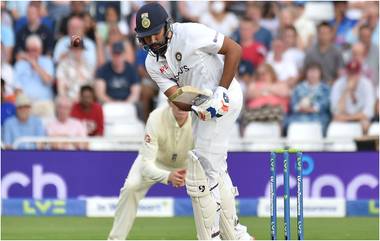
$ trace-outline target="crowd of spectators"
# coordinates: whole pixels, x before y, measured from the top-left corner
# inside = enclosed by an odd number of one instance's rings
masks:
[[[365,133],[372,121],[378,121],[379,55],[378,45],[379,37],[379,19],[378,2],[353,1],[327,2],[289,1],[274,2],[182,1],[176,2],[160,1],[177,22],[198,22],[213,28],[238,42],[242,48],[242,58],[237,76],[244,92],[245,104],[239,121],[242,131],[252,121],[278,121],[286,134],[287,127],[294,121],[316,121],[322,124],[324,132],[331,121],[359,121]],[[2,143],[4,147],[11,147],[16,138],[23,136],[85,137],[90,136],[102,136],[104,132],[102,105],[106,103],[130,103],[135,105],[142,121],[146,121],[151,111],[156,107],[159,93],[158,87],[147,74],[144,64],[147,53],[138,44],[135,37],[135,14],[144,1],[100,1],[1,1],[1,60],[2,98],[1,107]],[[72,48],[70,44],[72,34],[83,36],[83,43],[78,47]],[[86,148],[82,146],[57,146],[53,148]]]

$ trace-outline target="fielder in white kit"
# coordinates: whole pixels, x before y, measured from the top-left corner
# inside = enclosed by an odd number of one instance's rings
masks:
[[[167,106],[161,107],[153,111],[150,115],[146,124],[144,142],[123,186],[120,191],[119,199],[115,213],[113,225],[108,238],[110,240],[124,240],[128,235],[133,225],[136,215],[139,201],[144,198],[151,186],[157,183],[170,184],[176,187],[180,187],[184,185],[187,162],[187,153],[193,146],[191,127],[191,119],[188,112],[182,111],[172,104],[170,104],[171,107]]]
[[[241,49],[239,45],[227,37],[201,24],[193,23],[172,23],[164,8],[159,3],[148,3],[140,8],[136,15],[136,31],[138,40],[150,54],[146,60],[146,67],[149,74],[165,95],[169,97],[180,87],[189,85],[199,89],[212,91],[213,95],[210,99],[198,106],[174,102],[180,109],[193,112],[192,124],[193,128],[194,148],[189,153],[189,159],[186,177],[186,185],[187,191],[192,200],[195,221],[198,239],[237,239],[236,230],[238,220],[236,214],[234,198],[237,194],[237,189],[233,186],[227,171],[227,154],[229,133],[241,110],[243,99],[239,83],[234,78],[235,72],[240,61]],[[251,238],[248,234],[245,238]]]

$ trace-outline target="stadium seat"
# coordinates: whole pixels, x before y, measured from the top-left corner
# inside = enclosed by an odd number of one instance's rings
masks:
[[[361,137],[363,134],[363,130],[361,124],[358,122],[331,122],[327,130],[327,138],[330,144],[326,146],[326,149],[330,151],[356,151],[357,148],[354,141],[354,138]]]
[[[104,136],[107,137],[134,137],[138,138],[139,137],[143,138],[144,132],[144,125],[143,123],[138,121],[139,122],[131,123],[121,123],[109,124],[105,125]]]
[[[89,141],[89,145],[88,146],[89,150],[94,151],[135,151],[140,149],[142,143],[142,139],[141,137],[137,138],[131,137],[133,138],[128,138],[121,140],[115,140],[115,137],[111,138],[105,138],[93,140]]]
[[[379,122],[375,122],[371,124],[368,131],[368,135],[375,136],[379,136],[380,133]]]
[[[120,137],[143,138],[144,132],[144,124],[138,119],[137,112],[135,105],[128,103],[107,103],[103,105],[104,119],[105,119],[104,134],[105,137]]]
[[[277,138],[281,137],[281,130],[280,125],[276,122],[250,122],[252,123],[248,124],[244,132],[244,136],[247,138]]]
[[[322,151],[324,147],[323,142],[323,138],[322,125],[318,122],[294,122],[289,125],[287,139],[287,145],[291,148],[295,148],[300,149],[304,151]]]
[[[134,123],[139,122],[135,105],[130,103],[106,103],[103,105],[103,109],[105,124],[111,124],[130,123]]]
[[[318,1],[308,1],[305,5],[305,13],[304,13],[307,18],[315,22],[329,21],[329,20],[334,18],[334,6],[332,2],[324,1],[326,2]]]
[[[252,122],[248,124],[244,132],[243,142],[244,144],[244,150],[249,151],[269,151],[273,149],[280,148],[284,147],[281,141],[281,129],[279,123],[275,122]]]
[[[88,147],[89,150],[94,151],[102,151],[113,150],[111,151],[118,150],[116,145],[110,142],[96,141],[90,141]]]

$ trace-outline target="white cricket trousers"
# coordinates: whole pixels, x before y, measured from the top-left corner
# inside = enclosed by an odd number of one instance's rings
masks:
[[[133,225],[136,216],[138,205],[140,200],[144,198],[147,192],[152,185],[157,182],[143,178],[141,170],[142,164],[141,156],[138,156],[135,161],[130,170],[128,176],[125,181],[124,186],[121,188],[119,198],[115,212],[113,225],[108,237],[109,240],[125,240],[129,233]]]
[[[240,85],[236,79],[233,79],[228,90],[230,105],[229,110],[223,117],[206,121],[200,120],[194,113],[192,114],[193,120],[193,136],[195,144],[194,152],[199,159],[209,181],[210,188],[217,184],[218,180],[222,173],[227,171],[227,154],[230,134],[241,111],[243,103],[243,97]]]

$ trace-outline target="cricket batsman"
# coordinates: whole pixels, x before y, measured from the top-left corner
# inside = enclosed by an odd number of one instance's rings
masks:
[[[194,147],[189,153],[189,158],[186,176],[186,184],[187,192],[192,200],[195,221],[198,239],[206,240],[213,239],[237,239],[234,229],[237,220],[234,204],[237,191],[233,186],[227,170],[227,154],[229,133],[242,108],[242,93],[239,83],[234,78],[241,55],[241,47],[234,41],[220,33],[201,24],[195,23],[173,23],[163,7],[157,3],[148,3],[140,8],[136,15],[136,31],[138,40],[149,53],[145,63],[148,72],[151,77],[158,85],[161,91],[169,98],[181,86],[192,86],[198,89],[212,91],[212,97],[197,106],[174,102],[181,110],[192,111],[192,127],[194,142]]]
[[[117,205],[112,229],[109,234],[108,240],[124,240],[128,235],[133,225],[136,215],[139,201],[144,198],[151,186],[159,182],[165,184],[171,183],[174,187],[181,187],[185,185],[185,180],[188,157],[188,153],[193,147],[193,141],[191,127],[191,119],[189,116],[189,112],[181,110],[169,101],[169,105],[165,105],[153,111],[150,115],[146,125],[144,142],[123,186],[120,191],[119,201]],[[236,237],[245,238],[250,236],[246,231],[246,227],[236,223],[235,229]],[[234,215],[236,215],[236,210],[234,209]]]

